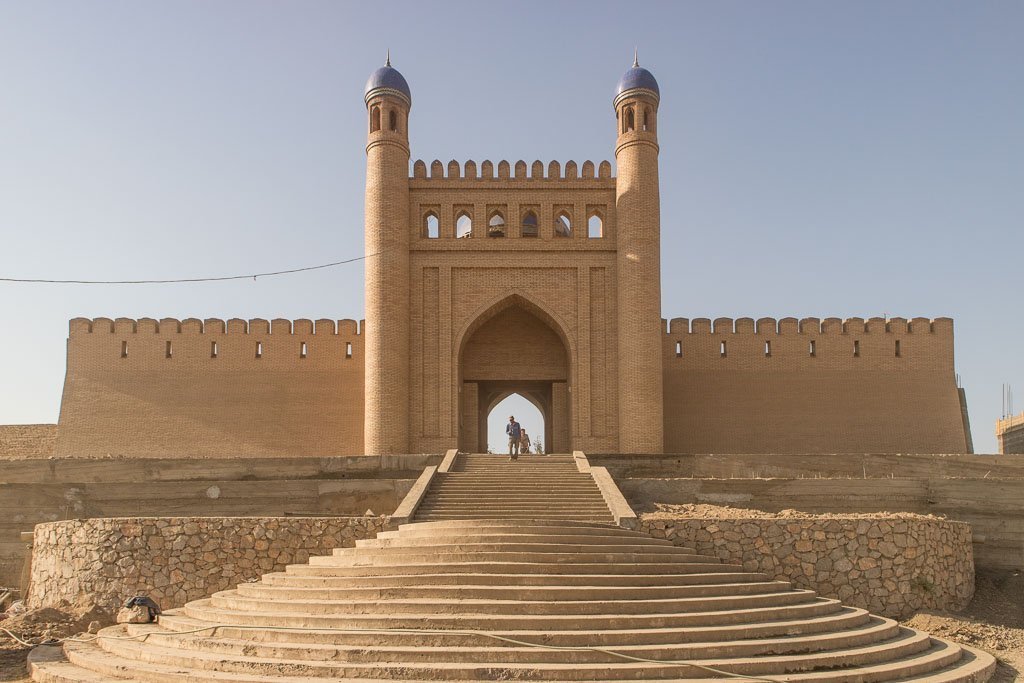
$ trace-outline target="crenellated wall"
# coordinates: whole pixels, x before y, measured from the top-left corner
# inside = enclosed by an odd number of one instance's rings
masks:
[[[363,452],[363,397],[364,375],[363,333],[356,320],[297,320],[141,319],[75,318],[70,323],[66,374],[58,432],[57,453],[59,457],[133,456],[138,457],[208,457],[358,454]]]
[[[964,453],[968,449],[953,365],[953,321],[948,318],[875,318],[735,319],[677,318],[668,322],[663,339],[665,442],[666,452],[832,453],[855,452]]]
[[[489,160],[483,161],[478,168],[477,163],[471,159],[462,164],[456,160],[450,160],[446,166],[439,160],[432,161],[429,166],[422,160],[417,160],[413,165],[413,179],[452,179],[483,180],[496,179],[567,180],[612,179],[610,161],[601,161],[596,166],[593,161],[587,160],[579,167],[575,161],[567,161],[563,168],[559,161],[548,162],[546,175],[544,163],[538,160],[529,165],[529,174],[527,164],[523,159],[513,163],[503,160],[498,162],[495,174],[495,164]]]

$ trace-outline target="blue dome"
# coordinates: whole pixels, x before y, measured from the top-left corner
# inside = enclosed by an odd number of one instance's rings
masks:
[[[660,98],[660,90],[657,81],[651,72],[635,63],[622,77],[619,82],[616,89],[616,100],[625,92],[636,89],[641,89],[652,91],[656,96]]]
[[[390,66],[390,61],[384,66],[379,68],[373,72],[366,83],[365,92],[365,98],[367,101],[374,91],[382,89],[394,91],[402,95],[411,104],[411,92],[406,80],[399,71]]]

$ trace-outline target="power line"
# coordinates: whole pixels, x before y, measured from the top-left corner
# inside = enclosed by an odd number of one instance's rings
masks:
[[[284,275],[330,268],[365,260],[384,252],[378,252],[349,259],[319,265],[275,271],[239,275],[191,278],[126,280],[93,280],[26,278],[18,278],[0,277],[0,282],[39,284],[73,284],[96,285],[128,285],[151,284],[166,284],[212,282],[251,279]]]

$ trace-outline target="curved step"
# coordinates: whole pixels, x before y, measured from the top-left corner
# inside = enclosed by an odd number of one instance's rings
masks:
[[[525,613],[533,617],[553,615],[584,616],[603,615],[623,619],[634,616],[672,615],[758,608],[797,604],[815,599],[815,591],[799,590],[743,595],[702,596],[683,598],[615,600],[547,601],[508,600],[432,598],[378,600],[327,600],[269,599],[245,596],[234,590],[216,592],[210,599],[213,606],[225,609],[260,612],[304,613],[311,615],[358,615],[377,614],[394,615],[411,613],[431,616],[472,614],[477,615],[517,615]]]
[[[859,629],[873,619],[864,609],[844,608],[828,614],[795,619],[743,624],[709,625],[670,628],[636,629],[569,630],[553,632],[536,630],[500,630],[493,633],[518,640],[568,646],[614,646],[636,644],[650,645],[732,641],[765,638],[787,638],[831,633],[835,631]],[[245,639],[261,642],[281,642],[371,646],[380,644],[383,632],[370,629],[363,631],[318,629],[285,629],[273,626],[261,626],[255,631],[242,625],[216,627],[216,635],[228,638]],[[422,626],[407,632],[386,634],[392,644],[410,646],[441,644],[468,646],[495,646],[495,639],[459,631],[432,629],[425,632]],[[196,619],[176,611],[160,616],[160,626],[172,631],[192,631],[198,628],[210,628],[214,622]]]
[[[484,599],[570,601],[642,600],[773,593],[790,590],[793,586],[787,581],[650,586],[533,586],[517,587],[475,584],[396,586],[369,588],[346,587],[342,588],[285,586],[263,583],[240,584],[236,589],[239,595],[254,599],[275,600],[302,599],[345,600],[447,599],[451,600]]]
[[[545,644],[541,638],[527,639],[511,636],[500,636],[505,640],[483,637],[477,645],[455,645],[439,638],[436,644],[424,639],[417,645],[381,643],[380,633],[372,644],[342,645],[329,643],[254,641],[247,638],[229,638],[222,635],[183,634],[153,625],[127,626],[128,634],[147,636],[148,641],[170,649],[194,650],[232,656],[255,656],[273,659],[326,660],[352,662],[425,662],[444,661],[467,662],[505,662],[526,661],[547,663],[563,661],[580,662],[610,662],[622,660],[593,649],[580,649],[569,651],[528,647],[517,643]],[[816,653],[869,645],[893,639],[899,634],[900,626],[893,620],[875,619],[854,630],[796,637],[711,642],[650,644],[617,644],[604,647],[636,657],[661,660],[728,658]]]

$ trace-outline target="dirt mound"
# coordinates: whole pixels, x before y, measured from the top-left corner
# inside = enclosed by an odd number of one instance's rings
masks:
[[[1024,575],[1019,571],[988,571],[978,571],[976,578],[976,591],[972,602],[963,610],[957,613],[935,612],[920,612],[905,623],[909,626],[927,631],[935,635],[988,651],[1000,660],[1000,664],[991,682],[996,683],[1010,683],[1014,681],[1024,681]]]
[[[675,516],[683,516],[699,519],[768,519],[791,518],[844,519],[876,519],[880,518],[891,519],[905,518],[926,519],[936,519],[941,517],[905,512],[892,513],[888,512],[856,513],[812,513],[789,509],[776,512],[769,512],[761,510],[700,503],[694,504],[676,504],[654,503],[654,510],[641,514],[645,518],[656,519],[660,517]]]
[[[26,642],[39,643],[52,639],[58,639],[86,632],[92,627],[109,625],[114,622],[110,614],[96,608],[84,611],[69,610],[65,611],[53,608],[42,608],[17,614],[4,615],[0,620],[0,627],[10,631]],[[25,661],[30,648],[15,641],[0,631],[0,681],[9,682],[26,680],[28,675]]]

